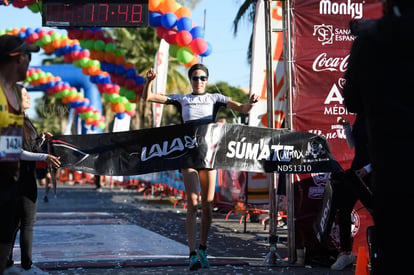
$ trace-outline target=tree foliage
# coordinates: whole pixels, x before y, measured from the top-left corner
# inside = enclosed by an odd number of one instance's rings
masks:
[[[238,27],[241,20],[244,19],[248,21],[251,25],[253,29],[256,7],[257,0],[245,0],[241,5],[233,21],[233,33],[236,37],[238,31]],[[247,53],[247,58],[248,64],[251,64],[252,54],[253,33],[252,29],[252,32],[249,43]]]

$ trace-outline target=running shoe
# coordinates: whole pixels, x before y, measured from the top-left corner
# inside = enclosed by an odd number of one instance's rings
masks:
[[[190,258],[190,262],[189,267],[190,271],[194,271],[199,269],[201,266],[201,264],[197,256],[198,255],[192,255]]]
[[[356,257],[352,252],[346,253],[347,252],[343,252],[339,254],[337,259],[335,263],[331,266],[331,269],[336,270],[342,270],[353,263],[355,261]]]
[[[200,257],[201,267],[205,268],[209,268],[210,266],[207,256],[206,250],[200,249],[198,251],[199,259]]]

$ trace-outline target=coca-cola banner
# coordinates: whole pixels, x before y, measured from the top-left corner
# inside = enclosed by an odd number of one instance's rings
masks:
[[[55,136],[50,143],[51,153],[61,158],[62,167],[94,174],[105,175],[116,175],[120,176],[133,175],[184,168],[193,168],[222,169],[257,172],[271,172],[298,173],[340,171],[339,165],[331,156],[330,150],[324,138],[311,133],[292,131],[285,129],[272,129],[220,123],[212,123],[202,125],[188,124],[131,131],[102,134]]]

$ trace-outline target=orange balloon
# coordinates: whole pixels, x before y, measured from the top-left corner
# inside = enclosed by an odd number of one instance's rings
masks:
[[[92,56],[92,50],[91,52],[91,59],[95,59],[100,61],[104,61],[105,53],[106,52],[100,51],[94,51],[94,56]]]
[[[118,113],[124,113],[126,109],[125,104],[121,103],[116,103],[115,105],[115,109],[114,111]]]
[[[111,52],[106,52],[104,55],[104,60],[109,63],[114,63],[116,57],[115,53]]]
[[[12,35],[17,36],[20,30],[17,28],[13,28],[10,32]]]
[[[188,8],[184,6],[183,6],[179,8],[178,8],[175,13],[175,15],[177,16],[177,20],[178,19],[182,17],[186,17],[191,18],[191,10]]]
[[[76,95],[70,95],[64,98],[70,103],[71,102],[77,101],[76,100]]]
[[[61,100],[63,104],[68,104],[69,103],[68,98],[69,97],[63,97]]]
[[[149,0],[149,10],[152,11],[157,11],[161,2],[161,0]]]
[[[133,63],[129,62],[128,61],[125,65],[125,67],[126,69],[135,68],[135,65]]]
[[[116,57],[114,63],[118,65],[125,65],[126,61],[126,60],[125,56],[121,55],[117,56]]]
[[[89,117],[85,119],[85,123],[89,125],[92,125],[94,121],[94,119],[90,117]]]
[[[61,44],[62,39],[61,41],[61,39],[57,39],[53,40],[51,44],[52,44],[55,49],[60,48]]]
[[[82,67],[82,73],[86,75],[90,75],[90,69],[89,68],[91,67]]]
[[[87,71],[86,69],[88,75],[96,75],[100,74],[101,71],[99,67],[95,66],[89,66],[91,67],[86,67]]]
[[[50,54],[50,53],[54,52],[55,48],[53,47],[52,43],[48,43],[50,44],[47,44],[43,46],[43,50],[44,50],[46,54]]]
[[[159,6],[159,8],[162,14],[169,13],[167,12],[174,13],[175,13],[177,9],[177,5],[176,0],[164,0]]]
[[[198,56],[195,54],[193,58],[190,62],[184,64],[185,66],[189,68],[189,67],[193,66],[193,65],[198,63]]]

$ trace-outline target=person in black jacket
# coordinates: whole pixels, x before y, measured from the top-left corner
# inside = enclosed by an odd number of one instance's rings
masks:
[[[331,269],[336,270],[342,270],[346,267],[354,262],[356,258],[352,252],[351,229],[352,223],[351,218],[351,214],[357,201],[360,200],[369,211],[372,212],[372,195],[370,187],[370,179],[372,170],[369,157],[367,141],[368,142],[364,119],[361,115],[357,115],[351,131],[350,122],[339,116],[337,122],[345,128],[347,142],[350,148],[355,148],[355,154],[350,168],[344,172],[340,173],[333,173],[331,176],[331,184],[333,189],[332,206],[328,224],[332,224],[336,211],[338,215],[338,222],[340,237],[340,243],[341,251]]]
[[[384,15],[371,27],[359,34],[353,44],[345,77],[346,81],[343,91],[346,107],[351,112],[365,115],[369,152],[373,168],[373,185],[374,205],[373,210],[376,233],[378,260],[373,267],[374,274],[403,274],[412,267],[412,254],[405,252],[414,245],[414,238],[409,225],[409,216],[402,213],[410,213],[414,208],[412,201],[414,190],[413,180],[411,175],[414,151],[412,134],[414,125],[414,119],[412,103],[413,96],[414,54],[413,48],[414,42],[414,0],[387,0],[384,6]]]

